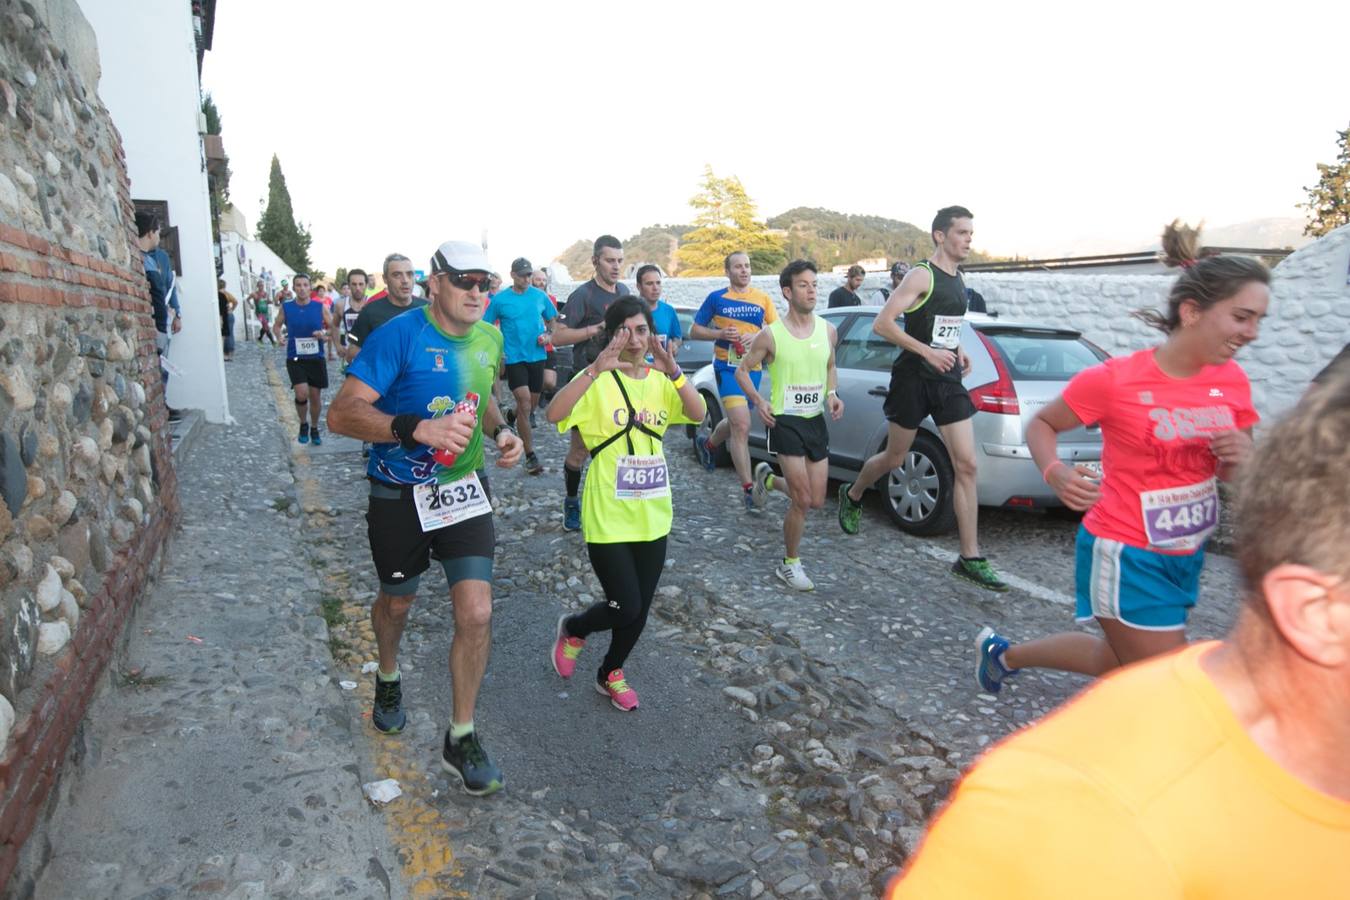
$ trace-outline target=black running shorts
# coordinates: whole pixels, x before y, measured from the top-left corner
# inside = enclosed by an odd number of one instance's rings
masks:
[[[322,390],[328,388],[328,377],[326,363],[323,359],[304,358],[300,359],[287,359],[286,367],[292,387],[305,384]]]
[[[769,430],[768,441],[770,450],[782,456],[803,456],[813,462],[828,459],[828,428],[823,414],[807,418],[793,415],[776,415],[776,426]]]
[[[505,366],[505,373],[508,386],[512,391],[522,387],[528,387],[529,391],[534,394],[541,393],[543,388],[543,375],[546,361],[542,361],[510,363]]]
[[[429,532],[423,532],[410,486],[398,486],[372,481],[367,516],[369,543],[382,591],[392,595],[407,595],[416,591],[422,573],[429,569],[429,560],[434,559],[441,563],[451,588],[458,580],[473,579],[491,582],[495,540],[495,531],[492,514],[478,516]],[[479,477],[485,492],[492,498],[487,477],[480,471]]]
[[[972,418],[976,410],[966,389],[958,382],[925,378],[915,371],[893,369],[887,397],[883,409],[886,419],[904,429],[917,430],[924,419],[930,415],[935,425],[942,426]]]

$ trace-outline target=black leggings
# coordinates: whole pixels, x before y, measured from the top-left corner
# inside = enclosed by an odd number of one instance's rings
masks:
[[[601,665],[597,680],[602,680],[609,672],[622,667],[644,629],[651,603],[664,566],[667,538],[663,536],[655,541],[622,543],[587,543],[587,550],[595,572],[601,583],[606,598],[565,622],[568,635],[584,639],[594,632],[612,630],[610,647]]]

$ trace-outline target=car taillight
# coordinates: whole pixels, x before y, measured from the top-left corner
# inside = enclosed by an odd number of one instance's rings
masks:
[[[969,389],[969,395],[978,411],[1012,415],[1020,415],[1020,405],[1014,384],[1000,351],[984,333],[977,331],[976,333],[984,345],[992,360],[996,371],[997,380]]]

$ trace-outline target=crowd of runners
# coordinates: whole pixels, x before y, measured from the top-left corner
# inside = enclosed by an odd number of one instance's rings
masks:
[[[728,286],[710,293],[696,314],[688,337],[713,341],[716,386],[725,416],[709,433],[703,399],[678,364],[679,323],[661,297],[661,270],[649,265],[637,271],[637,296],[625,287],[623,244],[606,234],[593,247],[594,274],[559,306],[544,274],[521,257],[510,266],[510,284],[495,289],[491,265],[479,245],[451,240],[437,248],[421,286],[408,257],[391,253],[381,268],[385,291],[369,298],[367,273],[354,268],[334,309],[316,301],[302,273],[265,331],[284,346],[303,442],[318,444],[329,353],[340,357],[345,378],[327,414],[328,428],[364,442],[370,486],[367,533],[380,588],[371,613],[380,652],[371,722],[380,733],[397,734],[407,723],[398,662],[400,640],[422,575],[435,559],[446,575],[455,616],[449,662],[454,702],[444,737],[443,762],[472,795],[496,792],[505,781],[474,729],[474,707],[489,655],[495,539],[487,446],[499,467],[544,473],[535,438],[541,420],[568,435],[560,513],[565,531],[579,531],[605,597],[586,610],[558,618],[549,657],[557,676],[571,679],[588,640],[606,630],[610,641],[594,673],[595,689],[621,711],[635,710],[640,698],[623,670],[642,633],[665,563],[675,492],[663,439],[672,425],[695,425],[693,452],[710,473],[725,443],[739,487],[737,506],[761,516],[775,494],[785,495],[782,558],[772,573],[795,592],[815,589],[802,560],[808,514],[827,502],[830,422],[844,415],[835,368],[836,329],[817,314],[817,268],[810,260],[792,260],[779,275],[781,302],[751,285],[751,258],[737,251],[724,260]],[[1057,668],[1094,676],[1183,647],[1188,610],[1198,601],[1205,543],[1219,520],[1219,484],[1250,465],[1256,416],[1247,379],[1234,357],[1256,337],[1270,302],[1269,272],[1251,258],[1201,255],[1195,231],[1173,225],[1164,235],[1165,261],[1180,268],[1165,310],[1139,313],[1165,335],[1159,345],[1085,369],[1028,425],[1028,446],[1047,483],[1068,507],[1085,512],[1076,545],[1077,621],[1097,623],[1102,637],[1078,630],[1017,644],[988,628],[975,637],[976,681],[989,694],[1024,669]],[[939,211],[932,224],[933,254],[910,268],[895,267],[874,331],[897,348],[885,407],[887,442],[837,494],[837,520],[844,534],[859,533],[864,492],[903,461],[923,420],[932,418],[952,459],[960,552],[951,573],[990,592],[1009,589],[979,550],[973,403],[961,381],[971,364],[959,344],[969,301],[959,268],[971,248],[974,215],[956,205]],[[1262,614],[1263,576],[1280,564],[1299,563],[1334,587],[1337,606],[1315,625],[1323,668],[1339,666],[1338,697],[1350,695],[1350,600],[1341,581],[1344,560],[1310,552],[1247,571],[1265,641],[1288,640],[1281,612]],[[974,813],[954,814],[923,873],[962,865],[963,840],[977,853],[985,837]],[[1065,463],[1056,436],[1085,424],[1101,425],[1102,468]],[[1350,382],[1328,367],[1316,414],[1334,420],[1332,431],[1347,438]],[[1337,798],[1340,836],[1350,835],[1350,790],[1343,773],[1317,785]],[[775,463],[751,466],[748,438],[752,414],[761,418]],[[1288,473],[1278,454],[1265,452],[1272,476],[1302,479],[1290,494],[1303,496],[1325,472]],[[1348,536],[1343,511],[1311,522],[1343,547]],[[555,348],[571,347],[572,378],[559,383]],[[1301,406],[1291,427],[1323,437]]]

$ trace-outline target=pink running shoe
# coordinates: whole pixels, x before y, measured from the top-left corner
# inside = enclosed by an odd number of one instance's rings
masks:
[[[558,675],[564,678],[570,678],[574,671],[577,659],[585,643],[583,639],[566,636],[564,630],[564,622],[568,616],[564,614],[558,621],[555,642],[552,649],[551,662]]]
[[[621,669],[615,669],[606,676],[603,684],[596,681],[595,686],[598,693],[609,696],[612,706],[622,711],[633,711],[639,706],[638,694],[628,685]]]

